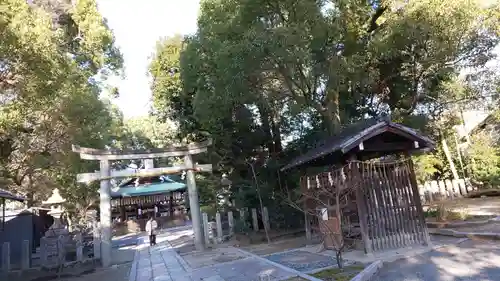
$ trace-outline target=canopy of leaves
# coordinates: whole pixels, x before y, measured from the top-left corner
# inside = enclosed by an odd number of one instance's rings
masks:
[[[109,103],[99,100],[100,89],[105,85],[97,82],[98,75],[118,74],[122,66],[122,57],[114,45],[114,38],[97,9],[96,3],[92,0],[66,1],[44,1],[0,0],[0,35],[2,39],[0,43],[0,143],[1,147],[0,170],[0,180],[8,188],[26,195],[30,205],[45,199],[53,188],[58,187],[75,208],[84,208],[91,204],[96,195],[96,186],[85,186],[76,184],[76,173],[95,169],[96,163],[80,161],[79,156],[71,152],[71,144],[103,148],[112,143],[121,133]]]
[[[312,147],[320,138],[338,131],[341,126],[364,118],[390,114],[393,120],[421,129],[437,140],[445,137],[453,139],[451,127],[459,122],[456,110],[471,104],[484,103],[484,97],[495,93],[481,86],[485,78],[484,65],[495,57],[493,50],[499,41],[499,5],[484,6],[478,1],[461,0],[457,1],[427,0],[423,1],[291,0],[203,0],[201,6],[197,33],[187,38],[176,37],[163,40],[159,43],[150,67],[154,103],[152,114],[164,119],[168,117],[178,123],[182,133],[179,137],[195,139],[209,132],[216,142],[209,160],[231,176],[234,183],[240,178],[250,180],[249,163],[255,164],[258,174],[263,177],[261,185],[278,186],[276,168],[287,159]],[[424,173],[422,180],[448,174],[443,154],[439,150],[431,156],[417,159],[419,169]],[[465,69],[476,69],[464,77],[458,76]],[[296,180],[290,175],[288,184],[296,185]],[[496,75],[490,75],[488,79],[497,80]],[[171,69],[180,69],[179,74]]]

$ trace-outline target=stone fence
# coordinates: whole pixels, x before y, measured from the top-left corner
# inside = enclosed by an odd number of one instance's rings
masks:
[[[228,211],[227,213],[223,213],[217,212],[215,216],[215,221],[209,221],[209,217],[207,213],[202,213],[202,218],[205,241],[206,245],[211,244],[221,243],[234,235],[235,218],[232,211]],[[259,231],[259,211],[255,208],[250,209],[251,217],[251,227],[254,232]],[[269,216],[267,207],[263,207],[261,214],[261,220],[265,228],[270,229]],[[239,211],[238,219],[246,222],[249,217],[248,211],[246,208]]]
[[[98,258],[98,255],[92,247],[87,246],[91,240],[96,245],[100,245],[98,238],[84,237],[79,232],[71,235],[61,235],[57,237],[43,237],[40,241],[40,247],[33,253],[32,248],[31,241],[25,239],[22,243],[21,252],[21,260],[20,264],[11,264],[11,247],[10,242],[5,242],[0,246],[2,257],[1,272],[6,273],[13,270],[20,270],[22,271],[35,268],[55,268],[81,262],[90,259]]]
[[[418,186],[420,195],[422,202],[428,204],[433,202],[464,197],[464,196],[473,191],[477,190],[477,187],[473,187],[468,179],[459,179],[457,180],[452,180],[430,181]]]

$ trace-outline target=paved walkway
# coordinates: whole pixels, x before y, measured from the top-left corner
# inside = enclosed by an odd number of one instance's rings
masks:
[[[149,241],[145,238],[137,247],[137,252],[130,272],[129,281],[233,281],[260,281],[258,280],[273,281],[284,280],[297,275],[297,271],[280,265],[274,264],[270,261],[253,255],[248,253],[243,253],[244,257],[240,259],[192,269],[181,256],[179,256],[168,240],[170,236],[176,236],[173,232],[158,235],[157,239],[158,245],[149,248]]]
[[[423,254],[387,263],[383,267],[377,276],[373,281],[399,281],[403,280],[420,281],[489,281],[500,280],[500,243],[493,241],[477,241],[467,240],[457,245],[451,245]]]

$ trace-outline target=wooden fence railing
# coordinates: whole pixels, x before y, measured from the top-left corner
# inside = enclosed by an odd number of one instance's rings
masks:
[[[477,190],[477,188],[471,185],[470,181],[467,179],[459,179],[457,180],[451,180],[429,181],[422,185],[419,185],[419,192],[421,199],[423,203],[428,204],[433,202],[452,199],[464,197],[464,196],[473,191]]]

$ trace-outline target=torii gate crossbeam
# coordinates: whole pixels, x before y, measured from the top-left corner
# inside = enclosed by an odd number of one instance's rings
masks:
[[[95,180],[100,180],[100,212],[101,234],[101,262],[104,268],[111,265],[111,252],[112,248],[111,241],[111,210],[110,179],[138,175],[158,175],[162,172],[172,171],[186,171],[186,178],[194,236],[195,236],[195,245],[197,250],[203,250],[205,246],[204,241],[198,194],[196,185],[194,172],[208,172],[212,171],[211,165],[194,165],[192,159],[192,155],[202,153],[207,151],[207,147],[212,144],[211,138],[204,142],[191,144],[184,146],[172,146],[162,149],[140,150],[106,150],[87,148],[73,145],[72,151],[80,154],[81,159],[90,160],[96,160],[100,161],[100,170],[99,174],[93,173],[86,173],[77,175],[78,182],[89,182]],[[115,171],[111,172],[110,165],[110,161],[114,160],[139,159],[147,159],[167,157],[173,157],[176,156],[184,156],[184,165],[176,167],[166,168],[146,169],[141,172],[133,171]]]

